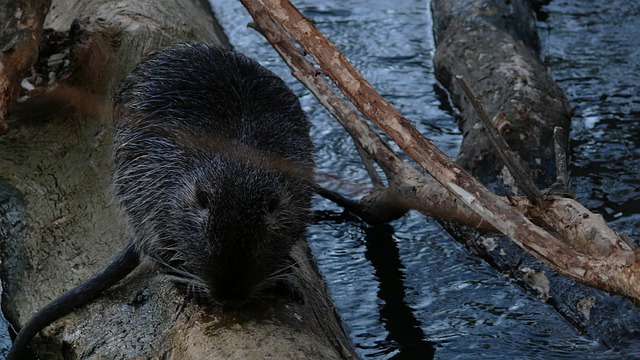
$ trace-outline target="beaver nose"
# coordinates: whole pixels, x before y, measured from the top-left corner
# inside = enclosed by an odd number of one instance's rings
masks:
[[[216,300],[226,307],[232,307],[240,305],[248,300],[250,293],[250,287],[245,284],[247,283],[237,276],[225,276],[214,282],[213,293]]]
[[[220,288],[218,289],[217,296],[219,301],[224,304],[231,305],[235,303],[241,303],[247,300],[249,294],[247,290],[243,287],[239,286],[232,286],[234,287]]]

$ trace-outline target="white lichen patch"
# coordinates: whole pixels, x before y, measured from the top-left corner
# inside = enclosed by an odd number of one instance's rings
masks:
[[[495,238],[489,237],[484,237],[481,239],[481,243],[484,248],[489,252],[491,252],[496,249],[497,244],[495,240]]]
[[[590,313],[591,309],[595,306],[596,300],[594,296],[587,296],[587,297],[580,299],[576,304],[576,308],[584,315],[585,319],[589,320],[590,317]]]
[[[533,289],[538,292],[538,297],[545,301],[550,298],[550,285],[548,279],[543,271],[537,271],[527,267],[520,269],[520,270],[524,275],[524,281]]]

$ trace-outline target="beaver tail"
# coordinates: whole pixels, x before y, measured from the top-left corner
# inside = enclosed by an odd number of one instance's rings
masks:
[[[7,360],[25,359],[25,351],[34,336],[41,330],[59,318],[66,315],[75,309],[89,302],[97,297],[103,292],[124,278],[137,267],[140,262],[140,258],[134,246],[132,237],[124,248],[113,258],[109,264],[75,287],[69,290],[39,310],[19,332],[8,353]]]

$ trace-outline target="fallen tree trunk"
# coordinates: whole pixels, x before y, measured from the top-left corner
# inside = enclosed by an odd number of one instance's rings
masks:
[[[538,55],[538,41],[534,15],[527,1],[498,2],[485,4],[463,1],[437,0],[432,3],[436,49],[434,64],[437,78],[449,91],[454,104],[460,111],[459,124],[464,136],[456,162],[496,192],[514,194],[515,185],[512,177],[503,167],[503,163],[488,140],[486,131],[481,130],[479,115],[468,97],[453,79],[457,75],[462,75],[472,83],[476,94],[490,116],[502,113],[509,122],[509,128],[502,133],[506,141],[531,170],[531,176],[541,188],[548,188],[563,173],[557,173],[554,158],[554,127],[561,127],[569,131],[571,110],[563,92],[548,74]],[[508,273],[550,304],[581,331],[613,347],[622,346],[633,337],[640,319],[636,307],[624,297],[614,296],[575,283],[530,258],[509,244],[509,239],[481,233],[449,223],[445,225],[457,238],[502,271]],[[526,201],[514,200],[513,204],[528,217],[571,247],[575,258],[583,256],[585,265],[596,258],[604,268],[585,267],[585,277],[606,277],[606,271],[620,272],[618,276],[629,281],[628,286],[633,287],[637,272],[633,265],[609,270],[606,264],[614,264],[617,254],[629,254],[631,259],[637,258],[636,252],[617,234],[609,228],[601,216],[594,214],[572,199],[560,197],[549,197],[543,211]],[[540,291],[532,280],[529,268],[548,279],[548,286]],[[588,283],[606,291],[612,291],[607,279],[599,285]]]
[[[554,179],[555,167],[553,141],[553,129],[557,126],[569,130],[572,110],[564,94],[548,73],[537,54],[538,38],[534,15],[528,1],[483,5],[466,1],[438,1],[432,2],[436,48],[434,59],[436,77],[450,92],[453,102],[461,111],[458,124],[464,136],[456,162],[476,176],[485,184],[497,184],[496,178],[501,177],[507,187],[516,189],[511,179],[504,179],[503,162],[487,137],[486,130],[474,131],[481,125],[479,117],[468,98],[454,80],[454,75],[462,75],[471,82],[480,100],[484,104],[489,115],[494,116],[502,112],[510,123],[510,129],[502,133],[506,141],[527,164],[537,164],[531,176],[542,189],[550,186]]]
[[[310,22],[299,14],[287,0],[243,0],[259,27],[287,61],[295,66],[293,73],[308,86],[318,86],[317,71],[296,54],[295,47],[283,45],[288,36],[270,34],[265,29],[270,28],[277,32],[281,26],[317,63],[325,74],[332,79],[358,109],[386,132],[397,144],[455,196],[457,200],[450,201],[447,207],[456,209],[451,216],[461,216],[457,204],[464,203],[476,213],[475,224],[492,226],[510,237],[516,244],[547,263],[558,272],[591,286],[639,299],[640,291],[637,281],[640,263],[637,251],[607,227],[603,220],[569,199],[547,195],[541,212],[527,211],[530,220],[517,208],[528,209],[527,203],[519,200],[511,204],[489,192],[471,176],[454,164],[421,135],[362,79],[336,48],[325,39]],[[516,23],[495,24],[486,21],[484,15],[501,21],[517,15],[489,6],[466,3],[457,4],[470,10],[458,18],[456,10],[442,15],[443,29],[460,25],[465,31],[452,33],[443,43],[455,44],[456,36],[462,37],[469,24],[487,27],[469,32],[474,38],[460,48],[463,53],[448,55],[448,66],[462,62],[461,73],[474,75],[465,66],[475,69],[483,67],[462,56],[474,43],[501,44],[498,51],[490,46],[476,59],[488,64],[480,78],[495,86],[485,92],[491,98],[485,99],[500,111],[510,110],[516,125],[510,130],[512,144],[523,141],[523,134],[532,134],[530,143],[540,144],[535,149],[522,148],[526,161],[543,167],[537,178],[539,184],[550,185],[548,167],[553,168],[553,144],[544,140],[553,138],[553,126],[568,125],[570,114],[568,103],[537,58],[535,51],[523,45],[523,39],[536,43],[530,23],[524,30],[528,31],[518,37],[510,35],[508,29]],[[366,125],[349,111],[334,105],[333,97],[327,96],[326,89],[311,89],[327,102],[332,113],[343,115],[347,127],[361,147],[391,176],[389,182],[396,190],[403,187],[391,168],[384,165],[392,163],[398,168],[404,168]],[[477,167],[478,176],[495,186],[496,174],[504,174],[500,163],[486,140],[473,140],[482,142],[483,149],[478,156],[495,160]],[[421,195],[435,193],[427,190],[422,193],[409,191],[399,195],[411,207],[417,207],[415,201],[422,204],[428,200]],[[464,132],[480,139],[484,136],[478,129],[478,123],[469,121]],[[530,9],[522,2],[510,2],[516,13],[529,11],[524,18],[532,21]],[[432,184],[408,170],[411,182],[423,183],[423,191]],[[464,162],[474,157],[467,145],[459,161]],[[465,112],[471,114],[470,102],[458,93],[456,100],[466,102]],[[605,245],[589,246],[594,238],[605,239]],[[570,232],[565,224],[575,224],[574,230],[582,227],[586,232]],[[494,88],[508,88],[514,100]],[[275,26],[262,18],[266,15],[279,24]],[[543,102],[529,109],[529,103]],[[551,117],[539,111],[553,111]],[[435,12],[443,4],[434,3]],[[545,93],[544,85],[552,89]],[[471,139],[466,144],[476,144]]]
[[[0,203],[4,211],[0,215],[3,238],[0,244],[2,259],[3,309],[13,324],[24,324],[35,311],[103,266],[124,244],[130,232],[111,194],[112,154],[111,95],[120,79],[145,55],[168,44],[186,40],[197,40],[229,46],[206,2],[195,0],[138,1],[134,2],[68,1],[54,1],[44,25],[45,33],[33,74],[24,75],[36,88],[28,93],[28,98],[12,108],[7,120],[12,132],[0,138]],[[141,266],[125,280],[94,301],[46,328],[34,342],[35,353],[42,358],[112,358],[141,359],[156,358],[199,359],[203,357],[248,359],[279,358],[347,359],[356,357],[343,332],[321,280],[309,258],[307,243],[300,243],[293,252],[298,264],[292,269],[304,293],[305,304],[278,302],[259,304],[245,312],[223,312],[219,309],[207,309],[186,298],[151,265]]]
[[[636,270],[639,265],[636,253],[630,249],[622,239],[612,239],[620,251],[613,253],[605,261],[601,258],[589,258],[587,254],[579,254],[569,246],[534,224],[521,213],[489,191],[465,171],[454,163],[428,140],[416,131],[405,118],[398,113],[363,79],[338,50],[320,34],[310,21],[303,17],[287,0],[263,0],[264,8],[304,49],[318,63],[325,74],[332,79],[361,112],[379,126],[409,155],[455,196],[498,230],[509,236],[519,245],[547,262],[566,275],[597,287],[624,294],[640,299],[640,290],[635,281]]]

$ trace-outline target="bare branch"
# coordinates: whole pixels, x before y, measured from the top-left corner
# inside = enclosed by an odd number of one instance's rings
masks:
[[[421,173],[401,159],[380,137],[368,124],[334,89],[295,45],[281,26],[270,17],[265,7],[257,0],[241,0],[256,22],[254,26],[264,36],[292,69],[292,75],[305,85],[343,126],[351,136],[356,144],[381,166],[387,177],[390,189],[394,192],[394,196],[380,196],[381,188],[375,187],[370,196],[364,199],[364,203],[357,203],[338,196],[324,196],[329,194],[320,192],[321,195],[344,206],[348,210],[360,216],[366,221],[370,216],[364,212],[376,213],[389,210],[371,209],[366,208],[384,206],[379,200],[394,201],[400,200],[401,204],[385,204],[394,208],[410,207],[417,209],[426,215],[449,221],[454,221],[487,230],[496,231],[493,227],[470,209],[459,202],[452,194],[441,187],[432,179],[424,177]]]
[[[567,160],[567,155],[566,151],[567,147],[567,140],[566,131],[561,127],[554,127],[554,146],[556,170],[556,182],[550,186],[550,188],[545,190],[546,192],[568,197],[573,197],[568,185]]]

